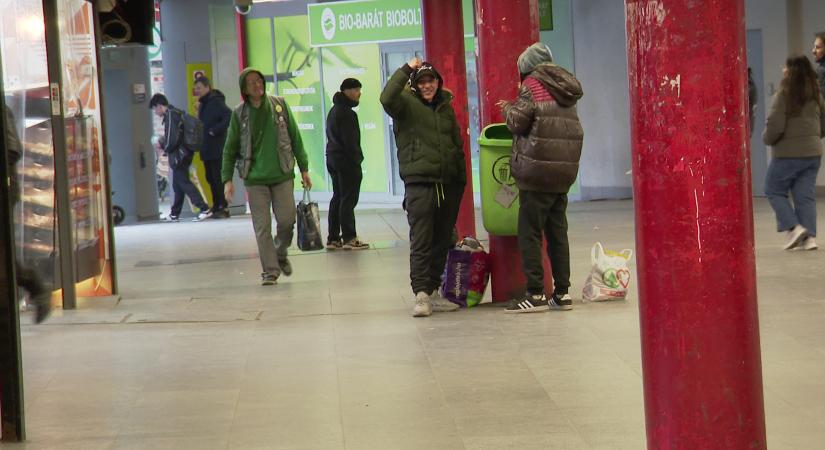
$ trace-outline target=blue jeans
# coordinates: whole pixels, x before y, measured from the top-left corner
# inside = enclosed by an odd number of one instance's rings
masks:
[[[778,232],[787,231],[799,225],[807,229],[810,236],[816,236],[816,181],[822,158],[818,156],[806,158],[775,158],[771,161],[766,178],[765,192],[776,215]],[[793,206],[789,199],[789,192],[793,200]]]

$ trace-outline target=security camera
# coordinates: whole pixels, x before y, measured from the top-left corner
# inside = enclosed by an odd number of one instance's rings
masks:
[[[234,6],[237,13],[242,15],[246,15],[251,12],[253,0],[234,0]]]

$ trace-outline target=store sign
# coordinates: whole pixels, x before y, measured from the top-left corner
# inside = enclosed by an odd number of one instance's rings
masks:
[[[539,6],[540,28],[541,31],[554,31],[554,26],[553,11],[552,0],[539,0]]]
[[[330,3],[311,4],[307,6],[310,34],[310,43],[312,47],[334,46],[348,44],[422,40],[422,16],[419,0],[356,0]]]

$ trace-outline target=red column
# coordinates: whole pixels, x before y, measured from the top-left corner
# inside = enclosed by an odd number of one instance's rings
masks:
[[[479,42],[478,56],[477,60],[479,81],[481,122],[482,128],[492,123],[503,122],[503,116],[497,102],[501,100],[512,100],[517,97],[520,79],[517,67],[517,58],[528,46],[540,40],[538,8],[537,0],[476,0],[476,30]],[[492,263],[492,295],[494,301],[505,301],[523,294],[526,282],[522,269],[521,258],[516,238],[490,235],[489,247]],[[546,286],[547,293],[552,293],[552,278],[549,271],[549,263],[545,260]]]
[[[468,101],[462,6],[462,0],[421,0],[426,59],[435,66],[445,80],[445,85],[455,96],[453,103],[459,125],[463,131],[464,149],[466,165],[467,181],[456,227],[460,237],[476,235],[470,145]]]
[[[239,63],[239,70],[242,71],[247,67],[246,40],[245,23],[245,19],[243,15],[235,13],[235,19],[237,38],[238,38],[237,43]]]
[[[747,110],[745,32],[744,0],[650,1],[626,0],[638,272],[643,371],[648,444],[649,449],[766,449],[757,304]]]

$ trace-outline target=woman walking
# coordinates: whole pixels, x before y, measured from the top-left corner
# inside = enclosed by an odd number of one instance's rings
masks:
[[[790,250],[796,248],[816,250],[816,181],[823,153],[822,139],[825,135],[825,103],[820,92],[817,76],[811,63],[806,56],[793,56],[787,59],[780,90],[775,96],[763,138],[765,144],[772,147],[772,159],[768,171],[765,192],[776,214],[778,231],[789,235],[783,249]],[[789,193],[794,203],[789,200]]]

